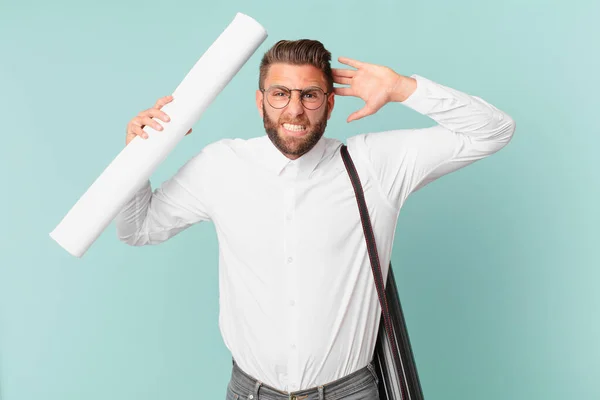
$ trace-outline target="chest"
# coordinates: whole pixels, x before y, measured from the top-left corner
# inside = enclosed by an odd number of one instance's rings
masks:
[[[285,250],[306,248],[319,252],[328,252],[340,250],[351,234],[362,233],[362,226],[354,192],[347,173],[344,169],[337,169],[325,177],[301,180],[287,179],[261,179],[249,174],[223,184],[219,191],[219,196],[214,201],[213,219],[221,242],[235,248],[246,256],[258,256],[264,252],[272,253],[278,249]],[[375,216],[377,205],[370,182],[366,181],[363,185],[366,198],[373,198],[370,213]]]

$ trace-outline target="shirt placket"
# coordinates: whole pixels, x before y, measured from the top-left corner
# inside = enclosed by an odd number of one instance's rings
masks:
[[[297,238],[295,216],[296,200],[296,191],[295,178],[297,175],[297,166],[292,163],[288,166],[287,177],[292,179],[285,183],[284,202],[284,252],[285,256],[284,263],[284,267],[286,270],[286,295],[285,302],[288,316],[287,343],[289,354],[287,367],[288,371],[287,392],[298,391],[300,378],[298,370],[299,360],[298,348],[299,314],[297,307],[297,296],[298,292],[297,283],[297,277],[298,269],[296,257],[296,248]]]

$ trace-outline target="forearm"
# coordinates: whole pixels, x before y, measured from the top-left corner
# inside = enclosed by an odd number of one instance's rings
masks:
[[[405,78],[398,84],[391,97],[396,100],[422,114],[428,116],[444,127],[453,132],[470,136],[471,140],[494,142],[494,147],[505,145],[510,139],[515,129],[515,123],[509,115],[480,98],[434,82],[417,75],[412,75],[416,78]]]

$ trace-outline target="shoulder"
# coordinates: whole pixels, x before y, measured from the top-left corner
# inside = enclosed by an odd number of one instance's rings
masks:
[[[205,149],[210,152],[225,154],[238,154],[257,149],[266,144],[268,144],[269,140],[267,136],[263,135],[264,136],[254,137],[246,139],[238,138],[226,138],[218,140],[207,145]]]
[[[207,144],[199,151],[190,158],[187,163],[189,168],[195,169],[199,168],[204,169],[210,168],[215,172],[218,170],[224,172],[229,169],[235,169],[238,164],[250,161],[260,153],[261,148],[265,146],[264,139],[269,140],[266,135],[263,137],[258,137],[246,139],[238,138],[225,138],[214,141]]]
[[[204,158],[213,158],[218,159],[229,158],[233,158],[246,151],[252,146],[254,139],[228,138],[223,138],[206,144],[199,152],[194,155],[193,159]]]
[[[429,148],[431,143],[431,139],[428,135],[421,133],[425,130],[409,129],[398,129],[385,131],[365,133],[350,137],[348,140],[348,148],[351,153],[353,151],[374,157],[384,157],[392,155],[397,157],[404,153],[414,153]]]

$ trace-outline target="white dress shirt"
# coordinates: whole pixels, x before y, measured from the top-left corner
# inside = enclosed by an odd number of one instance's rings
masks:
[[[341,141],[324,137],[307,153],[296,160],[286,158],[265,136],[248,139],[223,139],[208,145],[179,169],[177,173],[153,192],[148,180],[123,208],[116,220],[119,239],[133,246],[161,243],[199,221],[213,221],[219,244],[219,326],[225,344],[241,368],[257,379],[280,390],[292,392],[331,382],[366,366],[373,356],[381,313],[354,192],[340,154]],[[398,214],[408,195],[437,178],[492,154],[508,144],[516,126],[510,116],[481,99],[441,85],[418,75],[412,75],[417,81],[417,89],[403,104],[433,119],[438,125],[422,129],[406,129],[356,135],[347,140],[348,149],[361,179],[378,249],[384,281],[387,277]]]

